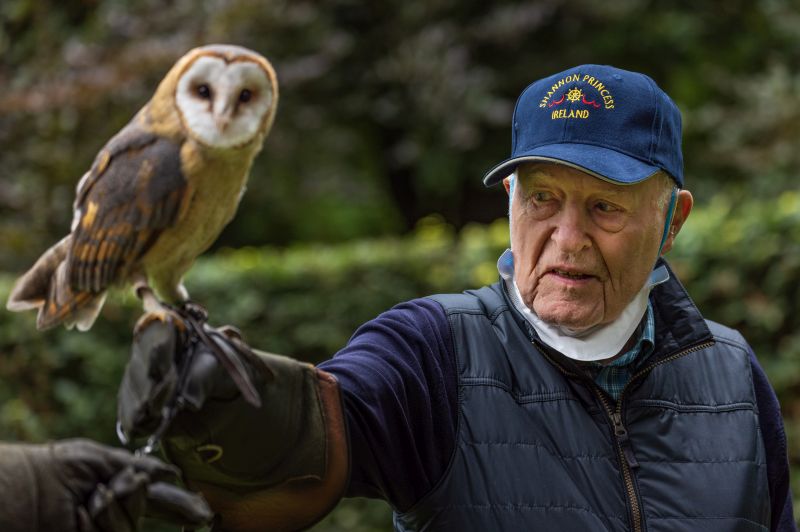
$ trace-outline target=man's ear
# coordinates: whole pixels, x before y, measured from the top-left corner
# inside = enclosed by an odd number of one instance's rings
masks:
[[[509,194],[510,196],[511,184],[511,180],[513,177],[513,175],[510,175],[503,179],[503,185],[508,195]]]
[[[680,190],[677,197],[675,209],[666,240],[662,249],[662,255],[670,251],[677,235],[688,218],[693,206],[693,198],[691,193],[687,190]]]

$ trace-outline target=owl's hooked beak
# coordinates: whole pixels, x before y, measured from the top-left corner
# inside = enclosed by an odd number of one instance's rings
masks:
[[[230,123],[232,119],[233,111],[233,106],[229,105],[225,105],[222,109],[214,113],[214,118],[215,124],[220,132],[224,133]]]
[[[215,123],[218,129],[222,133],[224,133],[229,124],[231,120],[231,116],[228,112],[228,114],[215,116]]]

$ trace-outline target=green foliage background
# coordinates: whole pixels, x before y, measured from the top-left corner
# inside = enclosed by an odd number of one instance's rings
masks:
[[[209,306],[214,322],[238,324],[255,346],[312,361],[325,359],[341,347],[359,324],[400,301],[434,292],[457,291],[495,280],[495,260],[507,243],[504,193],[480,186],[483,172],[508,154],[511,114],[516,96],[530,81],[580,63],[605,63],[649,73],[683,110],[687,184],[698,204],[669,258],[705,315],[741,330],[755,348],[778,393],[787,423],[796,494],[800,494],[800,198],[797,178],[800,174],[800,6],[792,1],[671,2],[652,0],[455,1],[258,0],[4,0],[0,5],[0,272],[0,299],[4,300],[13,280],[68,229],[75,185],[101,146],[146,101],[169,66],[190,47],[211,42],[231,42],[255,48],[274,62],[282,88],[277,122],[255,166],[239,214],[187,279],[193,297]],[[35,332],[32,315],[0,314],[0,438],[34,441],[82,435],[113,443],[114,398],[139,306],[128,293],[114,295],[91,333],[68,331]],[[384,504],[348,500],[315,530],[387,530],[391,524]]]

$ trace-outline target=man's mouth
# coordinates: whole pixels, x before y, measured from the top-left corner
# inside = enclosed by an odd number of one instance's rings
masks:
[[[576,280],[583,280],[592,278],[595,276],[591,275],[573,271],[569,271],[557,268],[553,268],[548,272],[564,278]]]

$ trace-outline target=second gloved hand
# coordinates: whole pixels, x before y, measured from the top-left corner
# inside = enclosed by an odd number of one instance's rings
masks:
[[[152,457],[136,456],[122,449],[111,448],[86,439],[75,439],[46,444],[0,444],[0,530],[7,532],[41,532],[57,530],[64,532],[131,532],[137,530],[139,518],[145,515],[186,527],[200,527],[211,521],[211,511],[201,496],[190,493],[171,483],[178,479],[178,471]]]

